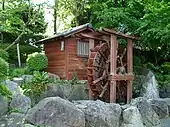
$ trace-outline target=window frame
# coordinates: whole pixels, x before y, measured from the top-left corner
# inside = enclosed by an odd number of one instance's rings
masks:
[[[76,53],[78,57],[87,58],[89,57],[89,48],[89,41],[85,40],[80,40],[82,39],[78,40],[77,39],[77,44]],[[88,46],[86,47],[87,49],[83,49],[86,50],[81,52],[87,53],[86,52],[86,51],[88,48],[88,52],[87,55],[81,54],[79,52],[79,45],[80,43],[87,44]],[[84,48],[85,46],[84,44]]]

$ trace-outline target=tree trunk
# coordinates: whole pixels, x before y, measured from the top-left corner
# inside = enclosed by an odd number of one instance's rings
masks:
[[[114,5],[116,9],[118,6],[118,0],[114,0]]]
[[[5,0],[3,0],[2,3],[2,10],[5,10]]]
[[[57,32],[57,22],[56,24],[57,20],[57,0],[55,0],[54,11],[54,34],[58,33]]]
[[[125,9],[126,5],[126,0],[122,0],[122,5]]]
[[[2,3],[2,10],[5,10],[5,0],[3,0]],[[3,34],[3,30],[2,29],[1,36],[1,42],[3,43],[4,38]],[[4,26],[4,21],[5,23],[4,19],[5,20],[3,17],[3,22],[2,22]]]

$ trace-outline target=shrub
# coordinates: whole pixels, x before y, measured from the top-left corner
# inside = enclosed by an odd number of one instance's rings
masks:
[[[25,74],[27,74],[27,68],[12,68],[11,70],[10,68],[10,73],[9,74],[11,78],[16,77],[20,77]]]
[[[170,74],[170,62],[168,62],[164,64],[161,66],[161,68],[165,74]]]
[[[8,98],[9,99],[13,98],[12,97],[12,93],[7,86],[0,84],[0,95]]]
[[[4,80],[5,80],[8,75],[8,71],[9,67],[8,63],[3,59],[0,57],[0,82]]]
[[[48,60],[46,56],[46,55],[39,53],[35,52],[37,53],[30,54],[27,59],[26,62],[27,62],[27,66],[31,69],[36,71],[40,71],[44,69],[48,66]]]
[[[32,82],[26,83],[21,85],[22,89],[24,90],[24,94],[27,96],[28,96],[32,99],[33,103],[37,103],[38,102],[40,97],[42,93],[46,91],[47,87],[47,83],[49,83],[49,76],[47,72],[42,72],[36,71],[33,73],[33,77]]]
[[[0,57],[7,61],[8,61],[9,56],[8,52],[7,52],[2,49],[0,49]]]

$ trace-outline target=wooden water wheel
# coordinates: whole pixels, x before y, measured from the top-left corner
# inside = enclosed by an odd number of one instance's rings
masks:
[[[91,49],[91,53],[89,58],[88,71],[88,80],[92,95],[94,99],[100,99],[104,101],[109,102],[110,100],[110,43],[103,42],[103,43],[98,44],[95,48]],[[126,54],[126,49],[123,50],[123,52],[121,47],[119,50],[118,48],[117,59],[117,73],[121,74],[122,73],[126,73],[126,66],[127,58],[123,56]],[[127,88],[127,82],[123,80],[116,82],[116,91],[117,100],[126,101],[127,91],[126,86]]]

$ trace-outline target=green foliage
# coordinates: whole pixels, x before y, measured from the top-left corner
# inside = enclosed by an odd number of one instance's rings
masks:
[[[28,72],[28,68],[26,67],[24,68],[10,68],[10,72],[9,75],[11,78],[16,77],[20,77],[25,74],[31,74],[29,73]]]
[[[21,57],[20,55],[21,59],[21,62],[24,63],[25,63],[28,55],[29,54],[36,52],[40,52],[42,50],[40,48],[32,47],[34,46],[24,45],[20,45],[20,53]],[[17,58],[17,49],[16,45],[12,46],[8,51],[9,57],[8,62],[11,63],[16,64],[18,59]],[[10,43],[0,43],[0,49],[4,49],[10,45]]]
[[[35,52],[37,53],[30,54],[27,59],[27,65],[30,69],[38,71],[45,69],[48,65],[48,57],[47,59],[46,55],[39,53]]]
[[[6,85],[4,85],[0,84],[0,95],[4,97],[8,97],[6,98],[11,99],[12,97],[12,93]]]
[[[159,87],[161,88],[165,88],[170,85],[170,71],[169,73],[170,68],[169,63],[165,63],[161,66],[159,65],[155,65],[151,63],[148,63],[147,66],[150,70],[154,71],[154,72],[156,76],[156,78],[158,82]]]
[[[170,74],[170,62],[166,62],[168,63],[163,64],[161,67],[164,73],[166,74]]]
[[[24,92],[25,95],[28,96],[33,100],[35,100],[34,104],[35,103],[37,103],[39,99],[39,98],[43,92],[45,92],[47,88],[47,83],[49,82],[48,78],[49,79],[48,73],[46,72],[42,72],[36,71],[33,73],[33,77],[32,82],[26,83],[21,86],[23,88]]]
[[[16,1],[18,0],[11,1],[7,0],[9,1],[2,1],[5,2],[5,9],[2,10],[0,7],[0,17],[4,17],[0,20],[1,27],[0,31],[2,31],[6,32],[20,34],[24,29],[24,33],[34,33],[38,34],[40,33],[44,33],[46,28],[46,24],[44,20],[44,16],[43,7],[45,6],[41,5],[34,5],[30,2],[26,1]]]
[[[3,59],[0,57],[0,82],[6,79],[8,75],[8,71],[9,67],[8,63]]]
[[[72,85],[76,85],[78,81],[78,77],[76,73],[73,73],[73,76],[71,82]]]
[[[5,50],[0,49],[0,57],[7,61],[8,61],[9,56],[8,52],[4,51]]]

